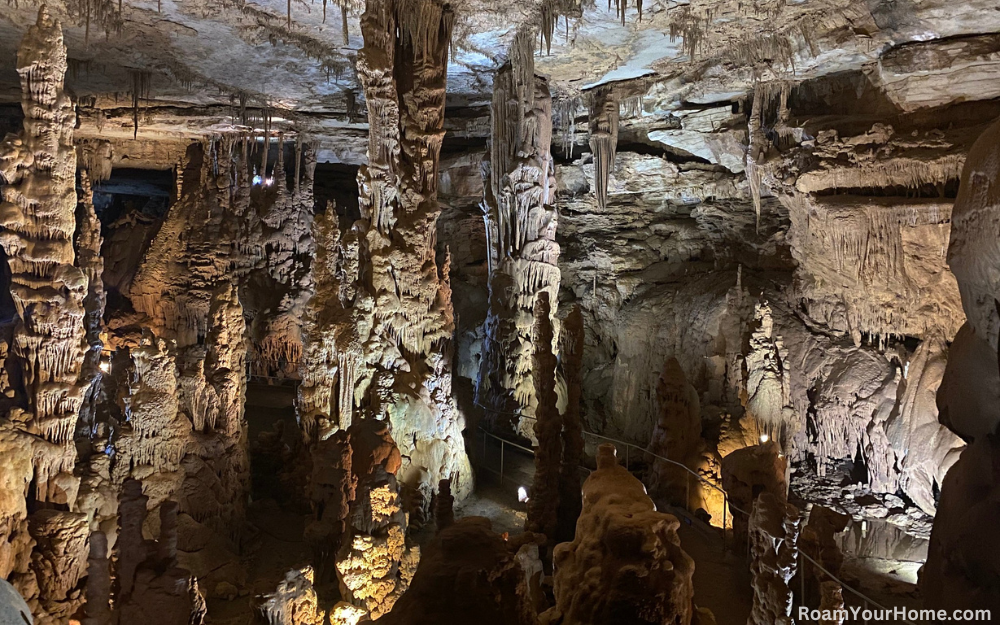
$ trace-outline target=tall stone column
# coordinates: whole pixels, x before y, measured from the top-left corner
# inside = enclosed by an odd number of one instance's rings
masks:
[[[483,166],[485,175],[483,208],[488,244],[490,298],[477,398],[495,425],[510,424],[529,437],[532,422],[522,423],[518,415],[534,417],[537,402],[531,370],[533,313],[540,292],[549,292],[550,319],[555,319],[560,278],[558,263],[560,248],[555,239],[558,221],[555,203],[555,177],[550,149],[552,137],[552,103],[547,80],[534,74],[532,37],[524,31],[516,37],[511,50],[511,60],[497,74],[494,80],[489,161]]]
[[[42,7],[37,24],[29,29],[18,52],[17,65],[23,91],[24,131],[18,136],[8,136],[0,149],[0,177],[5,182],[0,205],[0,243],[8,256],[11,272],[11,290],[19,318],[11,351],[18,371],[7,372],[17,390],[23,393],[24,414],[16,419],[25,431],[64,448],[68,458],[76,459],[72,441],[84,393],[78,382],[85,352],[84,303],[88,285],[87,276],[76,266],[73,239],[76,228],[76,154],[72,141],[76,118],[73,104],[63,88],[67,62],[61,26]],[[37,497],[43,502],[60,496],[55,491],[64,489],[53,481],[38,484]]]
[[[358,268],[344,275],[343,305],[348,314],[325,330],[335,336],[339,389],[338,414],[330,417],[326,429],[316,426],[307,435],[315,442],[348,423],[364,419],[388,420],[405,461],[400,473],[401,482],[429,505],[431,489],[442,479],[450,479],[457,497],[469,492],[472,474],[462,439],[464,422],[452,398],[451,343],[454,325],[447,256],[440,267],[436,259],[436,228],[441,209],[437,199],[438,161],[443,136],[447,59],[454,14],[439,0],[368,0],[361,22],[364,45],[358,56],[358,75],[365,92],[370,127],[367,165],[359,171],[361,219],[349,230],[357,235],[357,245],[341,243],[341,266]],[[317,293],[328,286],[316,284]]]
[[[0,498],[0,575],[10,578],[31,607],[38,623],[64,622],[79,604],[79,598],[69,596],[81,576],[86,556],[86,517],[74,511],[81,478],[72,475],[77,456],[73,439],[84,398],[81,370],[86,352],[84,300],[88,292],[88,277],[76,264],[73,238],[77,227],[76,156],[72,137],[76,119],[73,103],[64,88],[67,59],[61,26],[42,6],[36,24],[28,30],[17,53],[16,66],[22,85],[23,132],[6,137],[0,147],[0,182],[4,183],[0,205],[0,243],[7,255],[11,278],[10,288],[18,317],[3,369],[4,395],[14,400],[0,420],[0,456],[3,466],[3,494]],[[29,517],[30,497],[42,503],[64,506],[69,510],[40,509]]]

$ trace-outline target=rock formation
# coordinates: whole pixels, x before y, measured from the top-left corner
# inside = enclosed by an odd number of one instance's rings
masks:
[[[490,521],[481,517],[468,517],[459,520],[441,531],[424,551],[408,592],[400,598],[391,612],[380,620],[390,625],[431,625],[437,623],[477,622],[486,625],[534,625],[538,619],[530,600],[531,570],[521,561],[529,557],[530,543],[519,547],[492,531]]]
[[[318,606],[318,596],[313,586],[314,580],[314,572],[310,566],[302,569],[289,571],[274,593],[266,596],[259,608],[260,613],[269,625],[324,625],[327,621],[327,612]]]
[[[119,591],[115,599],[113,622],[127,623],[140,622],[160,624],[189,623],[193,625],[203,624],[206,612],[205,602],[198,590],[197,580],[185,569],[179,568],[177,560],[177,502],[165,501],[159,508],[159,538],[155,541],[143,540],[142,531],[146,513],[146,497],[139,482],[130,479],[122,488],[120,539],[116,548],[118,552],[118,577]]]
[[[2,234],[0,240],[10,268],[10,289],[17,317],[4,368],[5,393],[15,401],[4,419],[5,495],[0,517],[2,575],[16,574],[14,582],[42,623],[59,622],[73,613],[82,599],[76,586],[85,568],[87,529],[86,516],[73,511],[81,481],[73,472],[77,452],[73,441],[88,382],[80,378],[87,349],[84,322],[88,275],[77,266],[73,235],[76,231],[76,156],[72,141],[76,117],[74,107],[64,88],[67,60],[61,24],[43,6],[18,49],[16,69],[21,80],[23,132],[7,137],[0,148]],[[37,504],[61,505],[66,511],[47,509]],[[29,517],[28,511],[42,507]]]
[[[755,625],[776,624],[790,624],[794,622],[792,617],[793,597],[790,585],[797,569],[799,525],[800,519],[797,509],[770,493],[765,493],[755,500],[749,520],[751,571],[753,577],[754,599],[750,622]]]
[[[447,57],[453,19],[450,7],[432,1],[413,6],[388,0],[370,0],[361,19],[365,47],[358,52],[358,77],[364,88],[369,114],[369,160],[359,173],[361,219],[351,227],[357,233],[358,245],[340,245],[340,266],[348,268],[339,284],[331,283],[337,261],[336,243],[340,237],[332,214],[320,231],[321,265],[316,292],[338,292],[346,309],[340,329],[321,324],[327,346],[326,360],[335,352],[339,388],[336,417],[330,401],[320,399],[330,392],[332,363],[325,363],[325,379],[309,381],[310,386],[325,386],[299,407],[313,412],[300,419],[314,431],[317,415],[329,420],[331,430],[359,419],[383,419],[391,424],[405,461],[400,477],[404,487],[420,494],[412,498],[430,505],[430,492],[440,479],[451,479],[455,493],[461,497],[470,491],[471,473],[461,433],[465,423],[451,396],[450,338],[454,327],[447,259],[439,269],[435,254],[436,222],[441,210],[436,198],[439,154],[442,140]],[[307,429],[307,436],[316,441],[318,434]]]
[[[998,388],[992,376],[1000,364],[1000,309],[996,307],[998,264],[993,260],[996,243],[984,234],[995,218],[1000,204],[1000,151],[996,145],[1000,130],[999,122],[986,131],[969,153],[955,206],[948,260],[958,280],[967,321],[955,339],[937,398],[943,424],[972,441],[944,477],[926,565],[920,582],[928,607],[955,609],[985,608],[1000,609],[1000,564],[995,547],[1000,537],[988,520],[1000,494],[1000,448],[996,405],[992,402]]]
[[[581,479],[581,463],[583,459],[585,446],[581,420],[582,364],[585,341],[583,319],[580,308],[576,305],[563,322],[561,337],[561,372],[567,388],[566,407],[562,417],[562,459],[559,475],[559,490],[555,542],[567,542],[572,540],[578,518],[582,510]]]
[[[788,468],[787,461],[773,440],[763,444],[747,447],[733,452],[722,459],[721,474],[722,486],[728,497],[729,503],[729,512],[735,536],[738,542],[746,541],[749,519],[746,515],[751,512],[757,498],[764,493],[768,493],[781,502],[786,501],[788,489]]]
[[[318,442],[312,452],[312,471],[309,482],[309,496],[314,514],[305,531],[307,539],[313,546],[315,566],[319,567],[321,580],[335,571],[333,560],[346,533],[351,503],[355,500],[358,477],[352,470],[352,449],[350,436],[346,430],[340,430],[329,438]]]
[[[545,619],[588,622],[606,618],[597,602],[639,595],[650,612],[706,625],[713,617],[693,608],[665,607],[670,530],[635,529],[616,513],[601,544],[585,532],[606,500],[582,513],[581,484],[601,436],[630,445],[625,467],[642,476],[653,500],[687,507],[693,524],[732,525],[740,541],[750,538],[746,514],[765,491],[811,511],[817,525],[829,507],[852,518],[804,529],[800,552],[843,574],[843,589],[803,564],[805,605],[853,605],[855,580],[880,603],[967,607],[998,595],[991,538],[1000,393],[995,216],[1000,102],[1000,17],[995,0],[897,2],[708,0],[598,3],[575,0],[338,0],[340,21],[292,2],[128,3],[105,0],[48,0],[46,7],[14,0],[0,10],[0,504],[0,574],[23,596],[37,623],[105,622],[126,611],[143,619],[201,620],[193,576],[219,621],[246,622],[262,596],[272,620],[447,619],[474,616],[528,622],[561,601]],[[509,484],[469,501],[481,428],[538,445],[537,481],[523,510]],[[706,594],[721,623],[745,621],[751,595],[726,557],[699,569],[720,591]],[[589,552],[634,565],[614,588],[610,564],[577,576]],[[506,443],[504,475],[533,479],[526,459]],[[779,579],[763,620],[784,620],[785,569]],[[579,547],[564,571],[549,565],[559,542]],[[485,438],[475,472],[496,468],[495,440]],[[493,519],[494,529],[454,519],[470,508]],[[761,562],[777,558],[758,534]],[[919,591],[910,584],[929,551]],[[429,558],[415,578],[417,546]],[[546,537],[517,535],[523,522]]]
[[[560,521],[558,517],[561,467],[563,454],[562,419],[558,409],[555,389],[557,360],[553,350],[553,330],[551,321],[548,293],[541,293],[534,307],[534,319],[532,373],[534,380],[536,403],[536,418],[533,430],[538,443],[534,450],[535,469],[525,526],[526,531],[542,533],[553,539]]]
[[[814,505],[808,513],[808,522],[802,527],[798,542],[798,547],[802,553],[810,557],[832,575],[839,577],[844,556],[835,536],[845,529],[849,520],[847,516],[825,507]],[[821,604],[838,601],[843,607],[842,589],[839,583],[830,578],[828,574],[808,560],[801,559],[798,576],[804,576],[804,583],[802,587],[809,598],[818,598]],[[799,600],[809,602],[808,597]],[[828,609],[835,609],[835,605]]]
[[[554,555],[555,572],[554,579],[555,606],[542,614],[540,622],[555,624],[642,623],[691,623],[694,610],[692,579],[695,563],[681,548],[676,532],[679,523],[674,516],[657,512],[643,485],[618,464],[613,445],[605,444],[598,448],[598,469],[584,482],[582,511],[574,540],[557,546]]]
[[[754,318],[759,324],[750,337],[750,351],[745,359],[746,375],[743,401],[746,411],[744,430],[750,430],[750,436],[757,439],[772,439],[782,444],[786,436],[786,427],[794,427],[794,410],[791,405],[789,374],[785,371],[787,355],[780,337],[775,337],[771,310],[765,301],[756,305]]]
[[[688,382],[683,370],[675,358],[671,358],[664,366],[657,389],[657,398],[661,413],[653,432],[649,450],[657,455],[682,465],[697,468],[697,458],[700,452],[702,427],[699,399],[695,390]],[[691,490],[698,491],[699,485],[688,483],[693,477],[681,467],[653,458],[649,483],[654,492],[669,496],[687,506],[691,504],[686,499]]]
[[[489,285],[489,311],[484,327],[485,336],[476,397],[496,426],[513,425],[514,431],[527,434],[538,405],[531,367],[533,314],[540,292],[548,293],[550,319],[556,319],[560,275],[558,264],[560,247],[556,240],[558,217],[556,209],[554,167],[550,151],[552,142],[552,103],[547,80],[535,74],[531,36],[519,31],[511,48],[510,61],[494,77],[491,110],[491,134],[488,161],[484,162],[484,198],[482,206],[487,233]]]
[[[351,468],[357,485],[347,520],[347,532],[342,537],[343,545],[337,555],[336,565],[343,599],[364,609],[374,621],[388,613],[408,588],[420,559],[420,548],[408,544],[406,534],[409,522],[403,509],[396,474],[401,468],[400,453],[383,422],[364,420],[356,423],[349,431],[352,451]]]

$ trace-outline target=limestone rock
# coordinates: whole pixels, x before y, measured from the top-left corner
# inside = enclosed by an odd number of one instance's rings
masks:
[[[792,612],[793,598],[791,584],[797,570],[799,524],[800,520],[798,510],[772,494],[766,492],[754,501],[749,522],[751,573],[753,577],[754,599],[750,622],[756,625],[793,623]]]
[[[676,532],[679,523],[675,517],[656,511],[642,484],[617,463],[614,446],[605,443],[598,450],[598,468],[584,483],[583,509],[573,542],[557,545],[554,555],[554,589],[556,605],[541,615],[540,622],[566,625],[608,623],[690,623],[694,611],[692,578],[694,563],[681,547]]]
[[[529,600],[529,580],[519,560],[520,556],[513,546],[492,530],[489,520],[481,517],[466,517],[443,529],[425,549],[408,591],[381,620],[390,625],[431,625],[437,623],[481,622],[485,625],[532,625],[537,622],[534,609]]]

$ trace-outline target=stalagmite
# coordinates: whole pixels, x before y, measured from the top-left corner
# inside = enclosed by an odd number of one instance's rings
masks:
[[[836,610],[844,607],[841,585],[829,575],[839,576],[844,557],[843,553],[835,537],[846,528],[850,519],[845,515],[815,504],[808,513],[808,521],[802,529],[798,541],[798,549],[812,560],[800,559],[800,567],[797,572],[801,580],[802,593],[799,599],[800,603],[810,603],[818,598],[821,610]],[[812,563],[817,561],[822,569]]]
[[[433,625],[443,623],[478,623],[482,625],[536,625],[537,617],[530,598],[538,580],[533,578],[534,571],[542,569],[536,553],[532,556],[533,543],[513,540],[508,541],[492,530],[490,520],[482,517],[468,517],[459,520],[440,531],[425,549],[409,590],[397,603],[391,612],[377,622],[389,625]]]
[[[788,482],[788,462],[774,441],[768,441],[759,445],[742,448],[731,453],[722,459],[722,485],[729,498],[729,515],[732,520],[734,534],[738,543],[743,543],[747,538],[749,520],[740,510],[750,512],[761,493],[767,493],[781,501],[787,500]]]
[[[346,600],[365,609],[374,621],[389,612],[409,586],[420,558],[420,547],[408,545],[406,540],[407,514],[403,511],[395,473],[400,469],[399,453],[388,433],[383,431],[384,439],[368,425],[371,421],[362,421],[351,428],[351,438],[354,448],[352,470],[357,480],[356,495],[351,507],[347,533],[336,563],[342,594]]]
[[[554,324],[560,277],[558,262],[560,250],[555,240],[558,218],[555,206],[555,178],[550,148],[552,140],[552,104],[547,80],[535,75],[530,37],[521,31],[511,47],[510,62],[499,71],[494,79],[491,121],[491,139],[488,163],[484,163],[484,200],[482,206],[487,231],[490,295],[483,355],[476,400],[488,410],[487,415],[496,427],[508,427],[528,436],[530,418],[535,414],[537,399],[531,373],[531,320],[539,293],[548,293],[550,316]]]
[[[11,290],[21,321],[15,332],[13,352],[21,362],[29,416],[24,429],[56,444],[68,443],[73,436],[83,393],[76,385],[85,350],[83,321],[87,281],[85,274],[74,266],[73,235],[76,229],[75,150],[71,147],[75,117],[72,104],[62,88],[67,64],[61,28],[44,7],[39,12],[38,23],[29,30],[18,53],[18,70],[22,84],[25,133],[5,141],[0,159],[0,178],[4,179],[0,243],[8,256],[12,276]],[[45,501],[50,493],[39,492],[39,499]]]
[[[454,504],[454,498],[451,493],[450,481],[446,480],[442,480],[439,484],[435,508],[435,520],[438,533],[455,523]]]
[[[670,358],[665,365],[656,387],[656,397],[660,415],[654,426],[648,450],[656,455],[651,457],[647,482],[652,492],[693,511],[703,510],[715,524],[721,525],[723,518],[723,498],[718,488],[720,480],[720,462],[718,454],[707,446],[702,437],[702,421],[699,397],[676,358]]]
[[[37,595],[26,593],[26,599],[36,615],[40,624],[63,622],[76,612],[83,600],[76,586],[86,571],[87,539],[89,534],[86,514],[53,510],[40,510],[29,518],[29,530],[35,542],[31,558],[30,573],[34,580],[33,584],[37,589]]]
[[[750,338],[750,350],[745,359],[746,374],[744,387],[741,391],[741,400],[747,411],[745,422],[740,422],[755,438],[776,440],[782,445],[787,433],[786,429],[794,422],[794,413],[791,403],[789,374],[785,372],[787,356],[780,336],[775,336],[773,319],[770,306],[764,301],[755,306],[754,320],[757,325]]]
[[[680,522],[671,515],[658,512],[642,484],[617,463],[614,445],[604,444],[598,448],[597,470],[588,477],[583,486],[583,511],[578,522],[574,541],[557,545],[554,555],[554,592],[556,605],[542,614],[539,621],[544,625],[597,625],[601,623],[671,623],[690,625],[694,611],[692,578],[695,563],[682,549],[676,532]]]
[[[532,370],[536,392],[537,402],[536,419],[534,429],[538,442],[534,453],[535,469],[525,526],[525,530],[545,534],[553,544],[558,526],[559,486],[562,455],[562,418],[558,411],[555,387],[557,359],[553,351],[553,335],[547,291],[539,295],[534,312],[534,349]]]
[[[275,592],[266,596],[258,610],[269,625],[325,625],[327,621],[327,612],[318,606],[318,596],[314,588],[315,575],[312,567],[307,566],[301,569],[293,570],[286,573],[285,578],[278,586]]]
[[[101,370],[100,366],[104,344],[101,337],[104,327],[103,317],[106,304],[106,295],[103,283],[104,260],[101,255],[102,244],[101,225],[94,208],[90,176],[83,170],[80,174],[81,199],[76,212],[77,228],[75,245],[77,250],[76,264],[87,277],[88,289],[83,302],[85,313],[84,322],[88,347],[81,370],[80,383],[86,389],[80,415],[80,426],[93,430],[96,426],[96,417]]]
[[[80,379],[86,348],[84,318],[88,284],[87,274],[76,266],[73,238],[76,228],[76,153],[72,143],[76,116],[72,102],[63,89],[67,63],[61,25],[42,7],[19,47],[16,66],[22,87],[23,133],[7,137],[0,147],[0,182],[4,183],[0,208],[1,241],[10,269],[10,288],[17,318],[7,364],[16,364],[16,374],[5,366],[5,383],[17,385],[11,395],[20,403],[8,413],[15,425],[5,438],[22,449],[3,447],[10,481],[26,480],[7,496],[28,496],[27,483],[34,481],[34,500],[59,505],[70,511],[40,510],[27,519],[24,500],[6,502],[0,513],[0,534],[4,547],[0,549],[0,567],[5,575],[16,570],[15,584],[32,606],[40,624],[67,618],[80,603],[69,595],[82,573],[87,530],[85,517],[74,512],[80,479],[72,474],[77,454],[73,441],[86,389]],[[32,467],[27,475],[17,468],[27,453]]]
[[[113,618],[114,623],[147,623],[151,625],[176,625],[180,623],[203,625],[206,613],[205,602],[198,590],[197,580],[177,564],[177,502],[165,501],[160,507],[160,532],[157,541],[143,541],[142,528],[145,516],[145,496],[141,496],[141,485],[132,479],[126,486],[125,495],[121,504],[122,516],[121,540],[118,547],[118,568],[119,592],[116,597]]]
[[[793,597],[790,585],[797,571],[799,525],[800,521],[798,509],[769,493],[764,493],[755,501],[749,522],[751,569],[754,592],[753,606],[749,622],[753,625],[791,625],[794,621],[792,617]]]
[[[563,322],[561,357],[561,368],[567,389],[566,408],[562,418],[562,459],[559,476],[559,501],[557,515],[556,542],[565,542],[571,540],[582,508],[582,497],[580,487],[580,468],[584,453],[584,441],[581,419],[582,408],[581,404],[583,391],[582,370],[584,351],[584,323],[581,308],[577,304]]]
[[[101,532],[95,532],[90,535],[90,550],[87,570],[85,616],[81,625],[105,625],[111,622],[111,611],[110,602],[112,585],[107,537]]]
[[[358,477],[352,472],[352,449],[350,436],[346,430],[340,430],[330,437],[317,443],[312,450],[312,471],[309,482],[309,495],[314,515],[305,529],[305,535],[314,550],[314,566],[318,568],[321,580],[335,573],[335,557],[345,535],[351,504],[355,500]]]
[[[356,338],[357,331],[350,322],[348,307],[352,302],[345,291],[347,253],[343,249],[335,204],[330,203],[323,213],[317,215],[313,223],[313,238],[317,247],[312,269],[315,289],[307,304],[303,328],[302,362],[299,367],[301,382],[297,392],[297,414],[306,442],[321,440],[337,429],[350,428],[354,401],[354,383],[355,355],[362,349]]]

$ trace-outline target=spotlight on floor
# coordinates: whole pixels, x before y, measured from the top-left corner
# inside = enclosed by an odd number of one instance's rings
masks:
[[[527,489],[523,486],[518,486],[518,500],[520,503],[524,503],[528,502],[529,498]]]
[[[769,435],[765,433],[760,435],[760,443],[762,444],[767,443],[769,439]]]
[[[111,365],[110,367],[110,362],[105,361],[101,361],[99,365],[100,370],[104,373],[108,373],[110,371]]]

